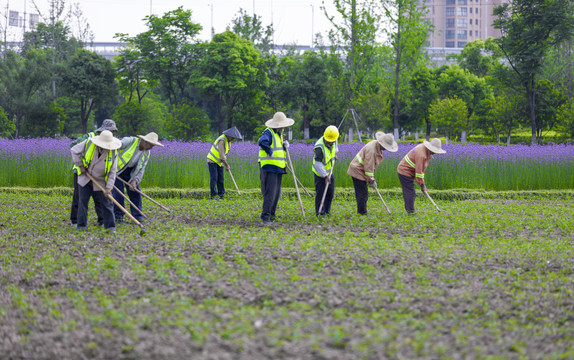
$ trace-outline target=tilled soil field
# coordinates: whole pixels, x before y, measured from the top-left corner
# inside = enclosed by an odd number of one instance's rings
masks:
[[[95,214],[90,204],[90,231],[81,233],[68,225],[69,197],[25,192],[17,194],[0,192],[0,359],[441,359],[545,359],[574,358],[574,202],[558,200],[474,200],[454,202],[439,201],[440,214],[424,199],[417,200],[417,215],[405,215],[399,198],[386,200],[393,214],[389,217],[376,196],[370,199],[368,216],[356,215],[354,200],[335,198],[331,217],[315,218],[312,198],[303,197],[307,218],[303,220],[296,197],[280,199],[277,222],[267,228],[259,223],[261,199],[254,195],[213,201],[200,199],[157,199],[172,209],[171,215],[144,201],[144,212],[150,216],[144,237],[134,224],[119,224],[117,233],[111,235],[95,225]]]

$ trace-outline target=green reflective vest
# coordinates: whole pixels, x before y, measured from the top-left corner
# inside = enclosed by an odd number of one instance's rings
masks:
[[[95,152],[96,145],[90,140],[87,140],[84,149],[84,156],[82,157],[82,161],[85,168],[88,169],[93,159]],[[113,164],[113,160],[116,155],[116,150],[109,150],[106,157],[105,170],[105,181],[107,184],[109,173]],[[79,166],[74,166],[74,172],[75,170],[79,176],[81,174]]]
[[[217,147],[220,140],[225,140],[225,154],[229,153],[230,147],[230,143],[227,138],[223,133],[222,135],[218,137],[212,145],[210,149],[210,152],[208,153],[207,158],[211,160],[221,167],[223,163],[222,162],[220,157],[218,148]]]
[[[272,138],[272,142],[271,146],[272,156],[269,156],[264,150],[260,148],[259,153],[259,162],[261,167],[268,165],[273,165],[282,168],[286,168],[286,153],[280,135],[276,133],[272,128],[266,128],[271,132]]]
[[[120,151],[118,161],[118,173],[121,173],[124,167],[128,164],[138,148],[141,139],[136,138],[131,145],[123,150],[121,148]],[[149,151],[143,151],[141,157],[140,161],[138,163],[139,167],[137,169],[138,172],[146,163],[149,157],[150,153]]]
[[[323,152],[323,161],[324,167],[327,172],[332,168],[335,155],[337,151],[337,142],[333,143],[330,150],[326,145],[324,141],[324,137],[322,137],[314,144],[314,149],[321,148]],[[319,174],[313,165],[312,168],[313,173],[319,176]],[[313,154],[313,164],[315,164],[315,157]]]
[[[91,133],[88,133],[84,136],[81,137],[86,137],[86,141],[87,140],[93,137],[97,136],[98,135],[94,132],[89,132]],[[80,175],[80,172],[79,167],[78,167],[74,165],[72,169],[72,171],[78,175]],[[78,141],[82,138],[79,138],[73,142],[71,147],[82,141]],[[85,140],[81,140],[83,141]]]

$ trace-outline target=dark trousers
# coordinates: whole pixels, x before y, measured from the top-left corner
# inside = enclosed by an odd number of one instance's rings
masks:
[[[315,189],[316,193],[315,200],[315,206],[316,214],[319,215],[319,209],[325,188],[326,188],[325,179],[318,176],[314,174]],[[331,204],[334,197],[335,184],[334,173],[331,176],[331,181],[327,189],[327,190],[323,206],[320,215],[329,214],[331,208]]]
[[[414,213],[415,211],[414,202],[415,204],[416,195],[414,183],[414,179],[410,177],[402,175],[398,173],[398,176],[401,184],[403,195],[405,210],[409,213]]]
[[[125,208],[124,203],[124,198],[122,195],[124,192],[124,183],[116,178],[114,186],[118,188],[119,192],[114,189],[112,192],[114,198],[121,206]],[[140,193],[130,190],[129,186],[125,186],[127,193],[128,197],[132,203],[134,203],[141,212],[142,209],[142,201]],[[132,168],[128,168],[120,174],[116,176],[119,177],[129,183]],[[113,208],[114,214],[116,219],[123,219],[124,213],[117,205],[113,204]],[[141,222],[143,216],[135,209],[130,205],[130,211],[133,217],[137,220]],[[139,191],[139,184],[137,188]]]
[[[77,219],[79,198],[78,181],[77,183],[78,176],[75,171],[73,177],[74,187],[73,196],[71,209],[70,214],[70,220],[72,224],[77,224]],[[104,221],[102,213],[102,205],[100,197],[93,197],[95,207],[95,211],[97,215],[98,224],[102,226]]]
[[[265,172],[260,169],[260,174],[261,186],[263,198],[263,206],[261,216],[261,220],[266,221],[271,221],[275,219],[275,214],[278,202],[281,192],[281,186],[282,178],[283,174],[277,173]]]
[[[103,224],[106,229],[113,228],[115,227],[115,221],[113,213],[113,203],[109,198],[105,197],[103,191],[94,191],[92,182],[91,181],[85,186],[78,186],[78,201],[77,224],[78,229],[87,227],[88,213],[88,206],[90,197],[94,197],[94,202],[99,202],[102,206]]]
[[[357,206],[357,212],[362,215],[367,215],[367,203],[369,195],[368,192],[368,183],[365,181],[357,179],[353,177],[352,178],[355,191],[355,195]]]
[[[224,170],[223,166],[220,166],[215,163],[208,163],[208,166],[210,178],[210,190],[211,198],[215,198],[217,194],[222,199],[225,193],[224,182]]]

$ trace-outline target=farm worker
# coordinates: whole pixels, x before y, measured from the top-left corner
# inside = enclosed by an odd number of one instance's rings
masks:
[[[77,229],[86,229],[88,217],[88,204],[91,196],[102,204],[102,211],[104,228],[110,231],[115,231],[115,222],[113,212],[113,204],[109,197],[115,181],[118,158],[118,150],[121,145],[120,140],[114,138],[112,132],[105,130],[98,135],[81,142],[71,148],[72,159],[76,169],[79,173],[77,180],[78,186],[78,200]],[[104,194],[96,184],[93,184],[91,179],[85,174],[88,173],[106,190]]]
[[[337,156],[338,149],[337,140],[339,136],[339,132],[336,126],[331,125],[326,128],[322,137],[315,143],[312,170],[314,174],[314,180],[316,193],[315,200],[315,205],[316,215],[322,215],[329,214],[334,193],[335,184],[334,183],[334,174],[329,175]],[[325,188],[328,188],[326,193],[323,207],[320,214],[319,209]]]
[[[117,176],[130,184],[126,191],[131,202],[136,205],[139,210],[142,211],[142,203],[139,184],[141,183],[145,169],[150,157],[150,150],[155,146],[165,146],[158,142],[158,136],[155,132],[151,132],[144,136],[140,135],[136,137],[126,137],[122,138],[119,153]],[[124,199],[122,195],[124,191],[124,183],[116,178],[115,185],[120,192],[114,189],[113,194],[115,200],[123,207],[124,205]],[[115,219],[117,223],[122,223],[124,214],[120,208],[114,204],[114,209]],[[143,216],[130,204],[130,211],[134,218],[141,223]]]
[[[375,134],[376,140],[372,140],[363,147],[351,162],[346,173],[352,177],[355,192],[355,196],[357,205],[357,212],[362,215],[367,215],[368,186],[377,189],[377,184],[374,175],[375,170],[383,160],[383,151],[387,150],[395,153],[398,149],[398,145],[391,134],[386,134],[380,131]]]
[[[222,200],[225,194],[224,181],[224,174],[223,172],[224,166],[226,171],[230,170],[226,155],[230,149],[230,143],[236,139],[244,139],[236,127],[232,127],[224,131],[221,136],[218,137],[212,145],[207,156],[207,161],[210,178],[210,189],[211,199],[214,199],[218,195]]]
[[[290,146],[287,140],[283,141],[282,130],[294,124],[294,120],[289,118],[282,112],[276,112],[273,117],[265,123],[267,127],[258,141],[259,148],[259,157],[261,189],[264,200],[263,201],[262,212],[260,217],[264,225],[271,225],[275,218],[276,209],[281,191],[282,176],[286,173],[286,150]]]
[[[423,143],[418,145],[406,154],[404,158],[400,162],[397,168],[398,175],[402,189],[406,213],[415,213],[414,205],[416,194],[415,194],[414,179],[420,185],[421,191],[426,192],[426,187],[424,179],[424,173],[429,164],[434,154],[443,154],[447,152],[442,149],[441,139],[435,138],[429,142],[425,140]]]
[[[71,148],[79,143],[96,136],[100,134],[102,131],[107,130],[113,133],[117,131],[116,123],[110,119],[105,119],[100,127],[94,131],[83,135],[74,140],[70,146]],[[72,226],[77,226],[78,200],[78,185],[77,179],[79,174],[78,169],[74,167],[73,170],[73,180],[74,186],[72,204],[70,214],[70,220]],[[93,198],[99,226],[103,226],[102,205],[100,201],[100,197],[95,197]]]

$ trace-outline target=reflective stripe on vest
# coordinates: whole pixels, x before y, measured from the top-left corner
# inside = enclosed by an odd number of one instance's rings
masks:
[[[333,164],[333,160],[336,154],[337,146],[336,140],[332,145],[330,151],[324,141],[324,137],[321,137],[315,144],[314,149],[321,148],[323,152],[323,159],[322,163],[324,164],[324,168],[328,173],[331,168]],[[313,165],[312,170],[315,175],[319,176],[317,171]],[[317,163],[313,155],[313,164]]]
[[[282,168],[286,168],[286,154],[285,150],[282,145],[282,140],[280,136],[271,128],[266,128],[271,132],[272,138],[272,142],[271,146],[272,156],[268,156],[268,155],[264,150],[260,148],[259,153],[259,161],[261,168],[265,165],[273,165]]]
[[[359,153],[358,152],[356,156],[358,160],[361,165],[364,165],[364,162]],[[366,175],[369,176],[373,177],[374,175],[374,173],[369,172],[365,172]]]
[[[416,168],[415,163],[412,162],[408,156],[408,152],[406,156],[405,154],[405,161],[414,168]],[[420,178],[424,179],[424,174],[415,173],[415,176]]]
[[[139,138],[136,138],[134,142],[132,143],[130,147],[123,151],[120,150],[120,152],[118,160],[118,172],[122,172],[120,171],[129,163],[135,152],[139,144],[140,140]]]
[[[207,157],[209,159],[216,163],[218,166],[222,166],[222,162],[219,154],[218,145],[219,141],[224,140],[225,140],[225,154],[229,153],[230,147],[230,143],[227,139],[227,138],[223,133],[222,135],[218,137],[212,145],[208,154]]]
[[[96,145],[91,142],[93,141],[88,140],[85,145],[84,151],[84,155],[82,158],[82,162],[87,170],[93,159],[95,152]],[[113,157],[115,156],[116,150],[109,150],[106,157],[105,168],[105,182],[107,183],[109,172],[113,164]],[[80,174],[79,166],[74,166],[74,170],[75,170]]]

